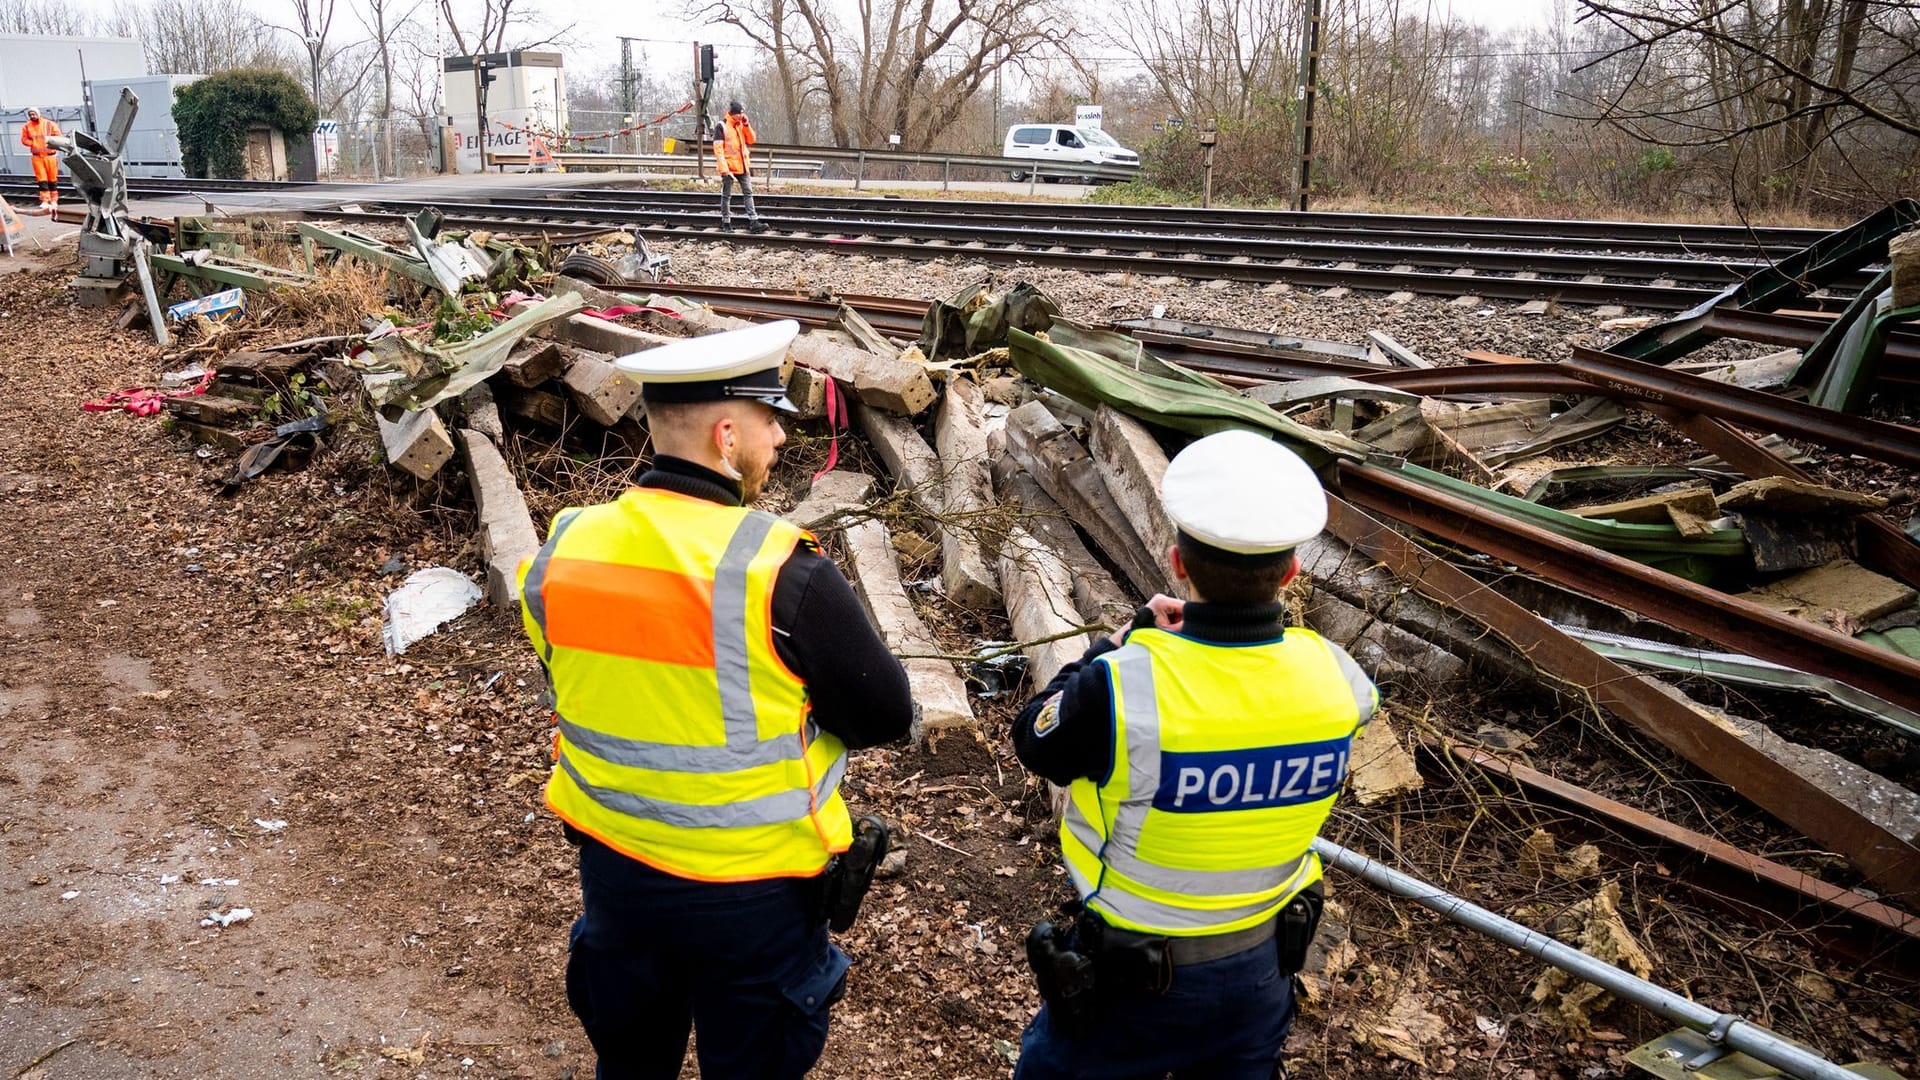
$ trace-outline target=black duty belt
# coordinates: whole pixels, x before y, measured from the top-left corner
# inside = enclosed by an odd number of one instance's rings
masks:
[[[1194,965],[1233,956],[1272,941],[1276,931],[1276,919],[1270,918],[1254,926],[1230,933],[1190,937],[1171,937],[1167,939],[1168,955],[1175,966]]]

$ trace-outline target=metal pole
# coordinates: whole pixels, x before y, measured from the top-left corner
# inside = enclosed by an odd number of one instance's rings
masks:
[[[1801,1080],[1858,1080],[1858,1075],[1790,1042],[1771,1031],[1729,1013],[1717,1012],[1422,881],[1324,839],[1315,839],[1313,848],[1323,860],[1388,892],[1413,901],[1467,927],[1491,937],[1698,1032],[1730,1050],[1744,1053]]]
[[[1303,52],[1301,65],[1299,142],[1300,162],[1297,210],[1307,212],[1309,201],[1314,115],[1321,44],[1322,12],[1321,0],[1306,0],[1306,17],[1303,32]]]
[[[858,153],[856,164],[856,175],[853,190],[857,192],[861,190],[864,178],[864,168],[866,159],[866,155],[864,149]]]

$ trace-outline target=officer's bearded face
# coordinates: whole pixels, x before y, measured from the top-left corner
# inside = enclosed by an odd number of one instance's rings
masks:
[[[758,402],[737,402],[732,410],[736,440],[731,458],[734,468],[740,473],[743,502],[750,504],[757,500],[770,476],[771,469],[778,459],[778,450],[787,438],[777,410]]]

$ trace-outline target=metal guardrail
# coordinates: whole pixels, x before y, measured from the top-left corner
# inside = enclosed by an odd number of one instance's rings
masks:
[[[942,191],[950,190],[954,168],[1005,171],[1011,177],[1028,181],[1030,194],[1042,179],[1125,182],[1138,176],[1139,165],[1053,162],[999,156],[762,143],[755,144],[751,153],[753,171],[762,176],[787,171],[786,161],[800,161],[812,166],[816,174],[828,161],[854,164],[854,191],[862,190],[869,177],[869,166],[901,165],[936,166],[942,169]],[[556,160],[571,168],[577,161],[583,168],[616,167],[629,161],[637,167],[662,169],[687,168],[696,160],[694,147],[689,143],[685,151],[672,154],[555,154]],[[489,165],[526,165],[525,154],[488,154]]]
[[[690,155],[667,154],[555,153],[554,159],[569,172],[582,172],[630,169],[653,172],[693,172],[697,167],[696,159]],[[819,177],[826,163],[821,158],[773,158],[753,160],[753,171],[760,176],[797,174]],[[527,167],[528,155],[524,153],[489,153],[487,164],[498,169]],[[706,165],[711,170],[711,160]]]

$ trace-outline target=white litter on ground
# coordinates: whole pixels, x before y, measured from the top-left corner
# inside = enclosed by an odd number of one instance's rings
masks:
[[[200,927],[212,927],[217,926],[225,928],[237,923],[249,921],[254,917],[254,912],[249,908],[242,907],[231,909],[227,911],[209,911],[207,917],[200,920]]]
[[[285,820],[277,819],[272,820],[257,818],[253,822],[263,830],[270,832],[276,832],[284,830],[288,824]]]
[[[460,572],[446,567],[430,567],[413,572],[386,600],[384,636],[388,655],[401,654],[412,644],[473,607],[483,597],[480,587]]]

